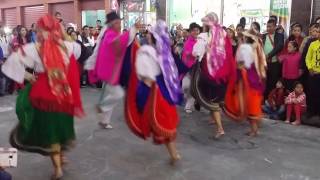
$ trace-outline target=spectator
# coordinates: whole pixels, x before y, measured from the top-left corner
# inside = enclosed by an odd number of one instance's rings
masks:
[[[4,96],[5,95],[6,87],[6,78],[2,72],[1,69],[1,67],[4,62],[4,56],[1,46],[0,48],[0,97]]]
[[[34,22],[31,26],[31,30],[30,28],[28,35],[30,37],[30,41],[34,43],[37,41],[36,37],[37,39],[36,34],[36,25]]]
[[[82,29],[82,31],[83,31],[81,36],[77,38],[85,45],[83,46],[85,46],[92,50],[92,49],[94,45],[94,39],[90,38],[90,30],[89,26],[85,25]]]
[[[304,38],[303,39],[302,32],[302,25],[298,23],[294,23],[296,24],[292,25],[291,31],[291,35],[289,37],[286,41],[283,49],[282,54],[284,54],[288,53],[288,45],[290,41],[296,41],[298,45],[298,50],[299,50]]]
[[[284,85],[282,80],[278,80],[277,85],[276,83],[276,88],[271,91],[269,95],[267,101],[266,99],[265,104],[262,108],[264,112],[267,116],[268,118],[277,120],[281,118],[285,111],[285,97],[287,94],[286,89],[285,91]]]
[[[6,59],[9,55],[10,39],[6,34],[3,27],[0,27],[0,46],[2,49],[4,58]]]
[[[270,19],[267,24],[267,34],[264,34],[262,39],[263,39],[264,52],[265,52],[267,60],[267,79],[266,86],[265,97],[266,99],[271,90],[275,87],[276,83],[281,76],[281,65],[277,57],[282,50],[284,45],[284,35],[277,32],[276,31],[276,21],[272,19]]]
[[[89,34],[89,41],[92,42],[93,42],[93,46],[91,47],[94,47],[95,43],[95,28],[94,28],[90,26],[89,29],[90,33]]]
[[[309,97],[309,92],[308,81],[309,73],[308,69],[306,65],[306,57],[311,43],[317,40],[320,34],[320,28],[319,24],[315,23],[311,23],[309,27],[309,35],[306,39],[305,37],[305,43],[303,43],[302,47],[301,45],[300,52],[302,48],[302,51],[300,63],[300,68],[302,72],[301,81],[304,86],[305,90],[306,88],[305,94],[306,92],[308,106],[311,107],[309,103],[310,102],[312,102],[312,100],[309,100],[310,96]],[[308,115],[312,115],[309,112],[309,110],[312,110],[312,108],[308,108],[308,114]]]
[[[320,16],[315,19],[315,23],[316,23],[320,24]]]
[[[294,88],[294,83],[297,82],[302,74],[303,73],[299,71],[300,69],[300,63],[301,55],[299,52],[299,46],[297,42],[295,41],[290,41],[287,46],[287,53],[280,56],[279,55],[279,60],[282,64],[282,77],[284,80],[284,85],[287,90],[292,91]]]
[[[101,29],[102,28],[102,24],[101,20],[97,20],[96,23],[96,29],[100,28]]]
[[[22,26],[19,27],[17,27],[17,31],[18,33],[17,37],[13,39],[12,44],[12,49],[15,51],[19,48],[26,44],[31,42],[31,40],[30,36],[28,36],[27,30],[28,29]]]
[[[60,12],[56,12],[55,15],[55,17],[60,23],[63,22],[62,16]]]
[[[70,36],[73,31],[75,31],[74,27],[68,27],[66,33]]]
[[[315,23],[311,23],[309,26],[308,35],[309,36],[305,37],[301,45],[299,50],[301,54],[303,54],[304,48],[305,48],[307,43],[310,39],[315,38],[315,36],[318,34],[317,29],[315,32],[315,27],[319,26],[319,24]]]
[[[296,83],[294,91],[290,93],[288,97],[285,99],[285,103],[287,108],[287,115],[286,120],[285,122],[289,124],[291,120],[291,116],[294,111],[295,115],[296,120],[291,124],[294,125],[300,125],[301,123],[301,114],[305,111],[306,107],[306,96],[303,90],[303,86],[300,82]]]
[[[0,166],[0,180],[12,180],[12,176],[7,172]]]
[[[231,41],[233,50],[233,54],[235,57],[237,49],[238,45],[236,36],[234,28],[230,27],[229,28],[228,27],[226,31],[227,33],[227,34]]]
[[[262,32],[261,31],[261,28],[259,23],[257,22],[252,22],[251,27],[250,28],[254,30],[258,33]]]
[[[242,36],[242,32],[244,32],[244,28],[245,28],[242,24],[238,24],[236,27],[237,40],[238,44],[238,45],[242,43],[242,38],[243,40]]]
[[[280,33],[281,34],[285,35],[285,31],[282,25],[280,24],[278,24],[278,17],[274,15],[271,15],[269,18],[269,20],[274,20],[276,24],[276,32]]]
[[[245,17],[241,17],[240,20],[239,25],[240,23],[243,27],[243,29],[245,29],[246,23],[246,18]]]
[[[308,105],[310,105],[310,107],[308,106],[309,111],[310,115],[320,115],[320,108],[319,110],[320,104],[320,100],[319,96],[320,88],[320,50],[319,52],[320,46],[320,38],[318,35],[318,38],[313,42],[311,44],[308,50],[307,54],[306,59],[305,58],[307,68],[309,72],[308,83],[308,97],[311,97],[307,99],[309,100]]]

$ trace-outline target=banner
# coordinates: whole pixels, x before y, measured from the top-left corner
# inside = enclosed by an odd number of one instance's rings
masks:
[[[288,31],[290,27],[290,8],[289,8],[291,4],[291,0],[271,0],[270,3],[270,16],[273,15],[277,16],[278,18],[278,24],[282,25],[284,29]]]

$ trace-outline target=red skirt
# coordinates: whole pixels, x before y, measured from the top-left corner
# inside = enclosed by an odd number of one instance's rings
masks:
[[[162,95],[160,90],[158,86],[154,83],[151,89],[151,92],[144,110],[142,113],[139,112],[136,104],[137,92],[139,80],[138,80],[135,68],[132,68],[132,70],[130,78],[126,95],[125,104],[125,116],[129,127],[135,135],[143,139],[147,139],[152,136],[155,143],[158,144],[162,144],[167,143],[173,141],[176,137],[176,131],[179,119],[177,111],[175,106],[168,103],[166,99]],[[135,64],[135,58],[132,58],[130,63]],[[135,48],[131,51],[136,54]],[[134,54],[132,57],[136,57]]]
[[[262,115],[262,112],[261,105],[263,97],[261,92],[251,87],[250,87],[247,76],[247,71],[244,69],[242,69],[240,75],[241,73],[241,76],[237,82],[238,83],[234,83],[230,82],[228,85],[227,91],[225,99],[225,105],[224,110],[226,114],[230,117],[235,120],[244,120],[248,118],[254,120],[260,120]]]

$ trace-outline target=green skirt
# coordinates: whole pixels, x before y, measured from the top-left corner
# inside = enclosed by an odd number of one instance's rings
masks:
[[[17,126],[12,130],[10,137],[10,142],[12,146],[20,150],[31,152],[39,153],[43,155],[49,155],[52,153],[58,153],[62,149],[66,149],[75,140],[74,121],[73,116],[64,113],[46,112],[33,108],[29,99],[29,94],[31,89],[31,85],[29,83],[24,89],[20,91],[17,98],[16,107],[16,112],[19,122]]]

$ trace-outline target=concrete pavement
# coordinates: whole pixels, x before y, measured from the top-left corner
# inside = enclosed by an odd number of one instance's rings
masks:
[[[126,126],[123,116],[123,106],[119,105],[112,117],[114,130],[102,130],[98,128],[97,124],[100,117],[94,112],[94,106],[99,96],[99,91],[94,89],[83,89],[83,100],[87,114],[86,118],[76,121],[77,145],[67,156],[71,162],[66,168],[64,180],[320,180],[320,129],[306,126],[295,127],[281,122],[264,120],[262,125],[260,137],[251,138],[244,135],[249,127],[246,122],[236,123],[224,118],[224,124],[227,135],[219,140],[211,139],[215,127],[208,125],[209,117],[207,113],[199,112],[189,115],[180,110],[181,121],[177,141],[178,148],[183,157],[176,167],[168,166],[169,158],[164,146],[154,146],[151,141],[144,141],[134,136]],[[13,174],[14,180],[44,180],[49,179],[52,172],[51,164],[48,158],[40,155],[20,152],[18,168],[7,170]],[[0,146],[8,148],[8,133],[17,121],[13,111],[15,96],[0,97]]]

